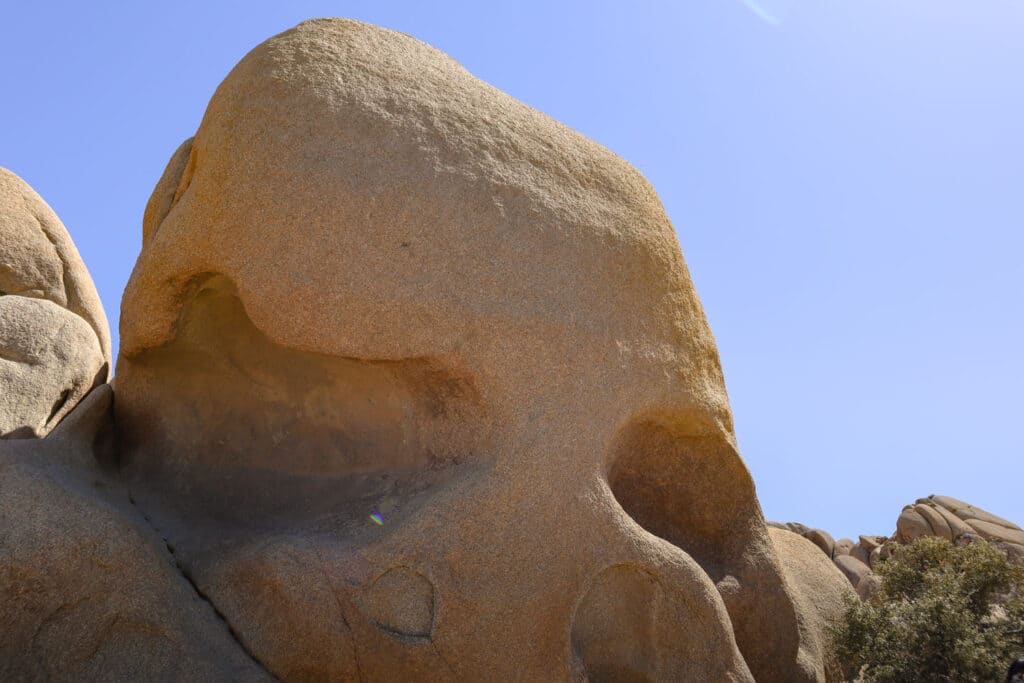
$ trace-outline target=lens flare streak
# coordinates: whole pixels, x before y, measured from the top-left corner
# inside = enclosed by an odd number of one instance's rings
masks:
[[[785,17],[793,8],[794,0],[739,0],[744,5],[756,15],[767,23],[773,26],[781,26]]]

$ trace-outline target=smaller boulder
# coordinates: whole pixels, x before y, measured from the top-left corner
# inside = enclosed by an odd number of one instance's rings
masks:
[[[877,546],[869,553],[869,560],[868,564],[871,569],[874,570],[876,569],[878,564],[882,561],[881,556],[883,546]]]
[[[825,634],[829,624],[835,623],[842,616],[853,593],[847,581],[828,558],[823,556],[809,540],[789,531],[775,528],[768,531],[785,573],[787,585],[794,598],[800,633],[800,652],[797,658],[805,664],[804,670],[812,674],[806,680],[828,681],[841,679],[839,662],[835,660]]]
[[[110,341],[106,318],[92,281],[68,233],[52,209],[22,179],[0,167],[0,439],[26,439],[46,436],[91,390],[107,381],[110,364]]]
[[[882,583],[881,577],[873,573],[864,576],[859,582],[856,587],[856,591],[859,598],[864,602],[871,600],[880,591]]]
[[[834,562],[850,583],[856,588],[864,577],[872,573],[870,567],[865,563],[849,555],[837,557]]]
[[[928,523],[914,508],[914,506],[905,506],[897,521],[897,530],[896,537],[899,542],[907,544],[911,543],[918,538],[931,535],[931,528]]]
[[[914,505],[914,510],[925,519],[931,529],[932,535],[952,541],[953,537],[953,532],[949,524],[943,516],[931,505],[922,503]]]
[[[947,496],[933,495],[928,498],[932,502],[947,509],[961,519],[967,521],[975,519],[1016,530],[1023,530],[1014,523],[983,510],[963,501]]]
[[[1017,529],[1008,528],[982,519],[971,519],[966,521],[981,537],[991,541],[999,541],[1024,545],[1024,531]]]
[[[833,559],[842,555],[849,555],[851,550],[855,544],[850,538],[844,538],[835,542],[833,549]]]
[[[826,531],[819,529],[810,529],[802,535],[813,543],[825,553],[826,557],[831,558],[833,554],[833,550],[835,542],[832,536]]]
[[[870,551],[865,546],[859,543],[852,547],[848,555],[853,558],[866,565],[869,563]]]
[[[881,546],[887,539],[883,536],[869,535],[859,535],[859,543],[869,554],[876,548]]]

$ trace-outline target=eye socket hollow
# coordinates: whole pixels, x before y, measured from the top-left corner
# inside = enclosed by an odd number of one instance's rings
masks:
[[[367,516],[383,497],[406,501],[450,476],[454,465],[474,462],[478,400],[470,381],[428,358],[381,360],[339,357],[277,345],[252,322],[231,280],[219,274],[207,274],[189,290],[172,341],[120,360],[119,376],[131,379],[119,386],[118,423],[124,469],[136,484],[173,503],[181,515],[236,525],[271,528],[328,515],[345,519],[365,532]]]
[[[729,557],[747,541],[750,519],[758,514],[752,479],[734,447],[721,435],[693,436],[681,425],[660,417],[644,417],[632,422],[622,429],[613,443],[608,481],[611,491],[624,510],[644,529],[682,549],[692,556],[716,582],[725,576]]]

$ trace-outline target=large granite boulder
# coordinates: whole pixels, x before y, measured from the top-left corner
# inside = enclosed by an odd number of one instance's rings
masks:
[[[94,285],[68,233],[53,211],[24,181],[6,169],[0,168],[0,439],[45,437],[92,388],[107,381],[110,365],[110,342],[107,322]]]
[[[737,446],[715,346],[666,215],[647,181],[614,154],[474,78],[449,58],[408,36],[341,19],[303,23],[255,48],[218,88],[197,134],[175,152],[145,212],[143,249],[124,297],[116,402],[107,380],[110,349],[102,309],[74,246],[47,206],[11,173],[0,174],[0,427],[5,437],[44,437],[0,441],[0,676],[8,680],[606,680],[807,681],[834,678],[822,635],[847,585],[804,539],[770,536]],[[811,533],[814,542],[830,553],[832,537]]]
[[[174,562],[226,620],[242,647],[273,675],[286,680],[734,680],[795,681],[825,678],[816,613],[779,558],[736,444],[717,351],[669,221],[653,189],[632,167],[602,147],[480,81],[443,54],[405,35],[350,21],[317,19],[270,39],[247,55],[216,91],[195,138],[176,151],[145,213],[144,246],[123,299],[116,410],[123,476],[137,505],[173,549]]]

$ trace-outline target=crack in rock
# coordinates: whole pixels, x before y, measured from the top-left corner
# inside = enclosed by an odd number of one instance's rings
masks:
[[[281,681],[256,655],[245,643],[224,613],[220,610],[214,601],[199,586],[193,577],[181,564],[178,559],[173,546],[166,537],[161,534],[147,514],[143,511],[129,491],[129,501],[142,517],[151,531],[159,537],[168,553],[174,567],[181,577],[188,583],[195,595],[208,605],[216,616],[225,626],[230,636],[244,653],[263,671],[274,681]]]

